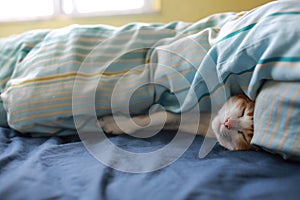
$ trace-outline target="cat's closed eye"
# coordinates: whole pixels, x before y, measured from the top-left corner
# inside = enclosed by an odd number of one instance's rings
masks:
[[[239,117],[239,118],[243,117],[245,114],[246,107],[244,107],[243,106],[242,111]]]

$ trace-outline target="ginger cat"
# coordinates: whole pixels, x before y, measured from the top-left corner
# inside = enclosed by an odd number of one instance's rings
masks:
[[[253,128],[253,120],[254,102],[244,95],[236,95],[227,100],[210,123],[210,114],[206,113],[200,114],[200,123],[196,124],[194,121],[194,114],[190,114],[183,116],[163,111],[150,114],[151,115],[143,115],[134,117],[130,119],[124,116],[105,116],[99,119],[99,123],[105,133],[112,134],[120,134],[124,133],[131,134],[144,129],[150,130],[159,127],[163,127],[164,130],[177,130],[180,125],[182,131],[194,134],[205,136],[207,129],[211,129],[214,133],[214,136],[222,146],[230,150],[248,150],[253,149],[250,143],[253,136],[254,129]]]

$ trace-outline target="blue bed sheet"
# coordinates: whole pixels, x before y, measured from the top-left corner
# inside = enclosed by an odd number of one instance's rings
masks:
[[[300,195],[299,185],[300,181],[300,163],[287,162],[278,156],[261,151],[240,151],[230,152],[218,145],[203,159],[199,159],[198,154],[203,138],[197,136],[193,143],[180,159],[160,170],[148,173],[134,174],[117,171],[102,164],[88,153],[81,141],[75,136],[34,138],[25,136],[6,128],[0,128],[0,199],[87,199],[91,200],[108,199],[173,199],[265,199],[297,199]],[[110,138],[115,144],[122,145],[126,144],[126,148],[134,150],[137,145],[147,148],[160,148],[170,141],[172,134],[161,133],[150,138],[144,139],[133,138],[125,135]]]

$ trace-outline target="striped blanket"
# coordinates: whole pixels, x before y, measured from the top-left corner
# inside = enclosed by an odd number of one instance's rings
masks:
[[[300,80],[300,50],[299,39],[300,1],[288,1],[275,1],[262,6],[248,12],[234,13],[223,13],[210,16],[195,23],[174,22],[167,24],[131,24],[121,27],[97,26],[72,26],[55,30],[43,30],[33,31],[0,40],[0,87],[1,95],[0,110],[1,126],[7,125],[23,133],[54,134],[66,135],[76,133],[76,128],[86,125],[91,118],[118,112],[134,114],[146,113],[150,106],[156,103],[163,105],[170,112],[186,112],[196,107],[203,111],[213,110],[220,105],[231,95],[242,92],[256,101],[255,120],[255,132],[252,143],[273,152],[282,154],[287,158],[300,156],[300,122],[297,118],[300,100],[298,81]],[[287,93],[283,88],[289,88]],[[74,117],[80,120],[74,122]]]

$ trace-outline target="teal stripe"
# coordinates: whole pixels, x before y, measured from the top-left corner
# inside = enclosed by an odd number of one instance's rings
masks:
[[[254,24],[251,24],[238,30],[231,33],[227,35],[219,41],[217,42],[221,42],[238,34],[242,32],[247,31],[253,28],[257,23],[252,23]],[[288,12],[277,12],[269,15],[266,17],[270,17],[284,15],[296,15],[300,14],[300,12],[296,11],[292,11]]]
[[[22,53],[28,54],[31,50],[32,49],[22,49],[21,52]]]
[[[287,15],[296,15],[300,14],[300,12],[296,11],[291,11],[287,12],[282,12],[274,13],[268,16],[272,16]]]
[[[242,75],[246,73],[254,71],[254,69],[257,67],[255,66],[253,67],[248,69],[237,73],[232,73],[227,76],[223,79],[223,83],[219,83],[212,91],[212,93],[216,93],[214,92],[219,89],[219,88],[224,86],[225,83],[226,85],[227,80],[233,75]]]
[[[224,80],[223,78],[224,82],[225,83],[226,83],[230,76],[233,75],[242,75],[246,73],[254,71],[254,69],[257,67],[255,66],[253,67],[248,69],[237,73],[232,73],[227,76],[227,78],[226,76]]]
[[[273,62],[300,62],[300,57],[273,57],[275,58],[261,59],[258,62],[258,64],[263,64]],[[240,72],[238,73],[234,73],[230,74],[226,77],[223,79],[223,83],[220,83],[210,92],[213,93],[225,84],[226,84],[227,80],[229,79],[231,75],[242,75],[249,72],[254,71],[254,69],[257,67],[255,66],[253,67],[248,69]],[[198,99],[200,100],[205,97],[210,95],[212,94],[205,94]]]
[[[219,83],[211,92],[203,94],[199,99],[198,101],[200,102],[202,98],[209,96],[212,94],[214,94],[220,87],[224,86],[229,78],[233,75],[242,75],[249,72],[254,71],[254,69],[257,67],[255,66],[253,67],[248,69],[240,72],[238,73],[234,73],[230,74],[226,77],[223,79],[223,83]],[[273,57],[275,58],[262,59],[258,61],[258,64],[263,64],[271,62],[300,62],[300,57]]]
[[[300,62],[300,57],[274,57],[272,58],[264,59],[260,59],[258,62],[258,64],[264,64],[272,62]]]
[[[238,30],[231,33],[227,35],[219,41],[218,42],[218,43],[230,38],[238,34],[249,30],[253,28],[257,23],[252,23],[254,24],[251,24]]]
[[[200,102],[203,98],[208,97],[215,93],[219,88],[224,86],[225,83],[226,85],[227,80],[231,77],[229,76],[236,75],[242,75],[249,72],[254,71],[254,70],[256,66],[253,67],[248,69],[237,73],[233,73],[228,75],[228,76],[223,79],[223,83],[220,83],[214,88],[209,92],[208,93],[204,93],[198,98],[198,102]],[[202,81],[200,81],[199,84],[204,82]]]

